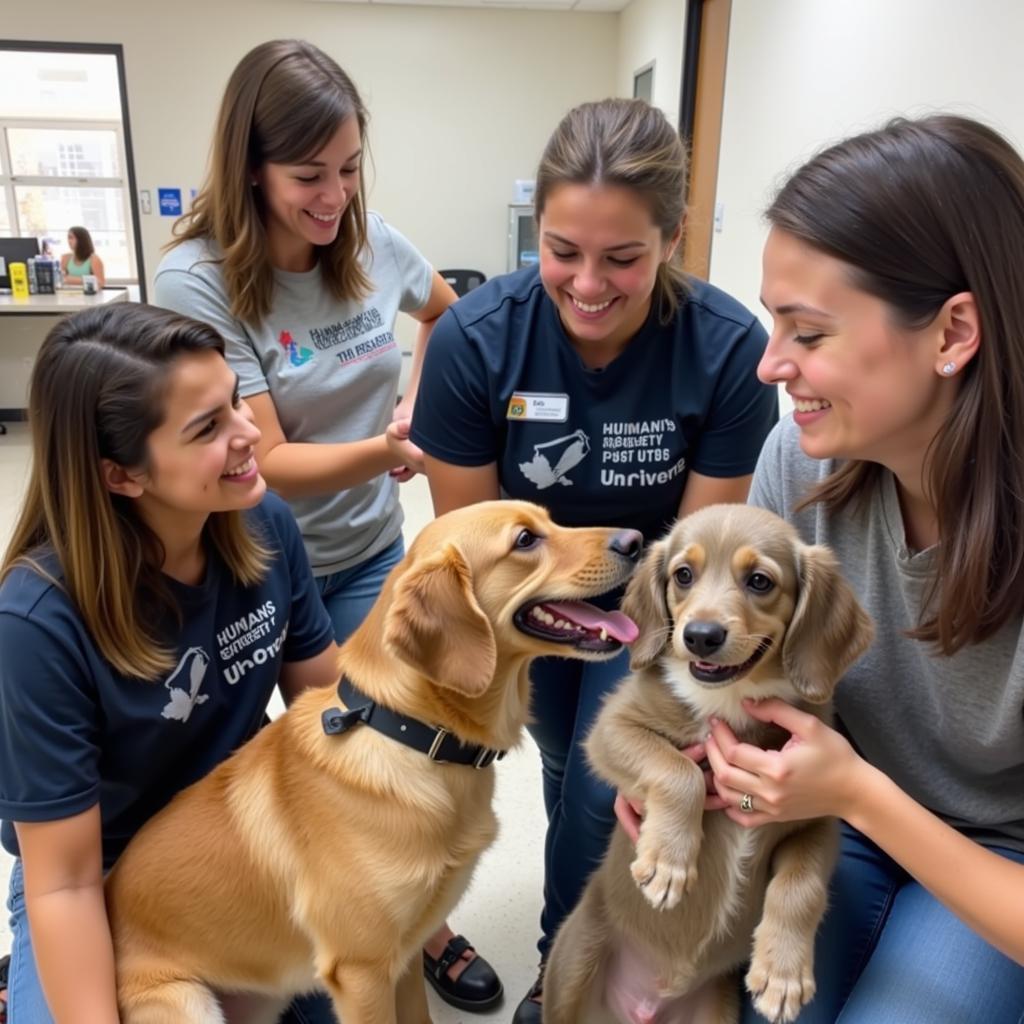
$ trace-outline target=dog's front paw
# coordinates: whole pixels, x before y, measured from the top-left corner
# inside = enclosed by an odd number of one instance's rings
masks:
[[[631,873],[644,896],[655,909],[667,910],[677,906],[685,893],[692,890],[697,880],[696,859],[689,864],[674,861],[665,856],[665,851],[654,848],[645,848],[642,842],[637,849],[637,855],[631,866]]]
[[[814,996],[816,988],[811,964],[795,965],[793,970],[779,970],[772,965],[768,958],[755,954],[745,980],[748,989],[752,995],[754,1006],[761,1015],[773,1022],[790,1022],[796,1019],[800,1011]]]

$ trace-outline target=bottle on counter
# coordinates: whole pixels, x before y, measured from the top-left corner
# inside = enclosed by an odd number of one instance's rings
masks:
[[[30,294],[28,284],[27,268],[24,262],[12,262],[8,264],[8,274],[10,279],[12,294],[15,299],[28,299]]]
[[[36,257],[31,257],[26,260],[28,283],[30,295],[38,293],[38,286],[36,274]]]

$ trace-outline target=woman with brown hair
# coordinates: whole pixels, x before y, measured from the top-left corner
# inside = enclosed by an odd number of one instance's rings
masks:
[[[416,393],[423,356],[435,320],[456,298],[451,289],[407,239],[366,206],[363,172],[368,114],[351,78],[325,53],[305,41],[279,40],[259,45],[244,56],[230,77],[220,108],[208,176],[155,275],[155,302],[211,323],[226,338],[228,358],[263,436],[256,457],[269,485],[289,502],[300,526],[314,575],[341,644],[355,630],[371,607],[387,574],[403,555],[398,483],[421,467],[421,452],[390,424],[407,422]],[[497,1004],[503,991],[495,973],[464,939],[445,927],[427,943],[429,976],[444,999],[466,1010],[485,1010]],[[408,388],[396,408],[401,356],[393,331],[398,312],[407,312],[420,323]]]
[[[759,384],[754,371],[767,339],[756,317],[728,295],[681,272],[679,252],[683,228],[687,163],[681,139],[661,112],[640,100],[608,100],[580,105],[565,116],[547,144],[538,171],[535,203],[540,242],[540,265],[491,281],[473,291],[445,314],[434,333],[411,435],[423,449],[436,512],[505,495],[541,503],[564,525],[610,524],[641,528],[648,539],[659,536],[675,516],[717,501],[744,501],[762,441],[778,416],[775,390]],[[547,816],[540,977],[516,1009],[515,1024],[542,1020],[543,964],[557,927],[577,902],[588,876],[603,856],[613,824],[613,793],[590,773],[581,745],[603,700],[628,670],[628,653],[609,662],[589,664],[552,658],[536,661],[532,670],[532,735],[540,748]],[[611,592],[604,601],[613,608],[621,595]]]
[[[90,232],[85,227],[73,226],[68,231],[67,241],[71,252],[61,256],[61,269],[66,283],[74,285],[82,285],[84,276],[91,275],[96,277],[98,288],[105,287],[105,268],[102,260],[96,252]]]
[[[706,750],[730,818],[747,825],[831,815],[844,819],[841,854],[816,951],[816,994],[797,1019],[803,1024],[896,1021],[906,1024],[964,1021],[1017,1022],[1024,1007],[1024,364],[1024,162],[1005,139],[977,121],[942,115],[894,122],[831,147],[800,168],[783,187],[766,213],[771,229],[764,251],[762,298],[775,323],[759,372],[764,381],[784,384],[796,407],[766,441],[750,498],[795,522],[806,541],[830,544],[878,628],[875,645],[842,680],[836,695],[840,732],[776,700],[749,706],[751,716],[783,726],[793,737],[780,753],[740,744],[725,724],[716,725]]]
[[[28,491],[0,572],[0,842],[15,859],[8,902],[13,936],[7,991],[12,1022],[116,1022],[115,973],[102,879],[133,834],[179,791],[204,775],[259,729],[275,684],[287,698],[309,685],[328,685],[336,679],[332,626],[317,594],[294,520],[283,501],[269,494],[253,457],[261,436],[223,356],[225,343],[210,326],[153,307],[122,304],[77,313],[55,325],[41,348],[32,376],[29,404],[33,457]],[[230,1021],[245,1021],[252,1004],[225,999]]]

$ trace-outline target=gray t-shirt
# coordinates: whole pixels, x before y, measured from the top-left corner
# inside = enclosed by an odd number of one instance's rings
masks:
[[[886,471],[880,487],[864,502],[830,517],[820,503],[796,514],[792,510],[813,485],[837,468],[835,461],[811,459],[800,450],[798,426],[787,416],[768,436],[755,475],[749,502],[771,509],[793,523],[807,542],[828,544],[836,552],[844,572],[877,625],[875,645],[849,670],[837,689],[836,704],[841,723],[861,754],[914,798],[952,826],[980,842],[1024,851],[1024,623],[1020,619],[1007,623],[990,641],[963,648],[952,657],[937,655],[929,644],[907,638],[902,631],[915,627],[935,566],[935,548],[913,554],[907,547],[894,477]]]
[[[319,266],[304,274],[276,270],[272,311],[259,326],[233,318],[216,250],[206,240],[190,240],[171,249],[162,260],[155,277],[154,303],[211,324],[226,338],[228,362],[237,373],[243,398],[270,391],[285,438],[293,442],[353,442],[382,434],[389,422],[395,405],[402,357],[392,329],[398,312],[418,311],[429,300],[433,269],[411,243],[373,212],[368,215],[368,246],[361,257],[373,285],[373,292],[362,302],[337,301],[324,286]],[[391,545],[401,534],[402,516],[396,483],[386,474],[336,494],[290,500],[315,574],[322,576],[360,564]]]

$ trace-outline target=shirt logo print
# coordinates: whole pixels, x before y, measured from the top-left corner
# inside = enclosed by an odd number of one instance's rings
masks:
[[[300,347],[294,340],[289,331],[285,330],[280,333],[279,341],[287,353],[291,365],[298,367],[309,361],[313,356],[313,350]]]
[[[211,660],[203,648],[194,646],[187,649],[173,672],[166,680],[164,684],[170,695],[169,701],[160,714],[166,719],[187,722],[195,706],[204,703],[209,699],[208,695],[200,695],[199,691]],[[184,686],[186,672],[188,679],[188,688]]]
[[[578,430],[573,433],[544,443],[535,444],[533,449],[534,453],[531,461],[520,463],[519,468],[527,479],[536,485],[539,491],[558,483],[565,486],[572,486],[574,482],[565,475],[583,460],[590,451],[590,440],[584,431]]]

